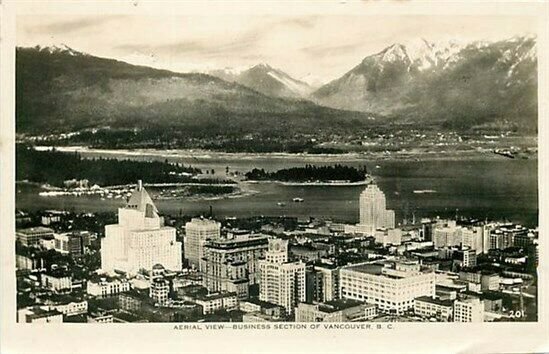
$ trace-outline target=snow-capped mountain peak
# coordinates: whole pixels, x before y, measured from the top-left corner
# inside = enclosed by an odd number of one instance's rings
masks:
[[[456,41],[450,41],[430,42],[422,38],[417,38],[405,42],[393,44],[377,54],[381,64],[384,62],[393,62],[400,61],[409,65],[409,69],[414,68],[420,71],[432,68],[445,63],[453,56],[463,49],[464,45]],[[369,58],[368,56],[365,61]]]
[[[37,46],[35,47],[41,51],[47,52],[51,54],[57,54],[61,53],[70,55],[72,56],[83,55],[83,53],[73,49],[65,44],[61,43],[62,44],[56,44],[48,46]]]
[[[236,82],[262,93],[272,96],[301,98],[307,96],[311,91],[310,86],[304,82],[293,78],[281,70],[273,67],[266,63],[258,63],[244,70],[239,69],[227,68],[220,70],[211,71],[208,73],[228,81]]]

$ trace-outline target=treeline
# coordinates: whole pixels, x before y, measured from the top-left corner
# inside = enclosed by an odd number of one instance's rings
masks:
[[[157,128],[147,129],[119,129],[111,128],[109,129],[86,130],[69,137],[59,137],[51,136],[45,142],[49,145],[61,146],[68,145],[87,145],[93,148],[108,149],[152,148],[157,149],[193,149],[197,148],[217,151],[230,152],[266,153],[275,152],[321,154],[340,154],[346,151],[322,146],[310,141],[310,138],[297,136],[272,136],[268,134],[257,134],[254,139],[242,138],[241,134],[226,134],[222,136],[211,136],[211,132],[189,134],[189,132],[176,129],[161,129]]]
[[[358,168],[337,164],[333,166],[315,166],[309,164],[303,167],[297,167],[286,169],[282,169],[275,172],[267,172],[263,169],[254,169],[251,171],[246,173],[245,176],[250,180],[273,180],[287,182],[302,182],[325,181],[345,180],[346,181],[355,182],[364,180],[367,170],[365,166]]]
[[[62,187],[65,181],[74,179],[78,180],[87,179],[90,186],[96,184],[103,186],[136,183],[137,180],[142,180],[147,183],[170,183],[195,181],[189,176],[178,175],[182,173],[192,174],[201,173],[200,169],[166,161],[141,161],[110,159],[100,157],[91,159],[82,158],[79,153],[65,153],[54,150],[44,151],[38,151],[27,145],[16,145],[16,177],[17,181],[26,180],[33,182],[46,183],[55,186]]]

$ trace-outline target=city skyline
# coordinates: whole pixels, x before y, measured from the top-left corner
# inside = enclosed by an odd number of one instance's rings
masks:
[[[3,138],[1,198],[4,203],[2,329],[1,352],[213,352],[361,352],[540,352],[548,345],[547,329],[544,219],[544,120],[547,110],[547,80],[549,4],[535,0],[485,1],[390,0],[378,1],[346,0],[293,2],[269,1],[184,1],[5,0],[0,3],[0,53]]]
[[[531,272],[537,264],[537,231],[510,224],[467,220],[459,220],[423,219],[418,224],[376,225],[366,228],[362,217],[358,224],[337,224],[330,220],[316,221],[318,229],[312,230],[313,219],[302,225],[310,231],[304,233],[293,227],[282,233],[263,230],[259,233],[230,226],[225,218],[222,233],[220,223],[211,219],[194,218],[181,229],[162,225],[165,217],[173,224],[172,216],[162,217],[142,183],[138,181],[132,193],[127,195],[126,206],[118,209],[119,224],[105,225],[105,238],[82,233],[60,234],[48,227],[20,229],[17,234],[19,254],[18,269],[40,272],[41,286],[51,292],[45,303],[19,308],[19,322],[62,323],[85,315],[88,322],[135,321],[167,322],[227,314],[230,321],[259,322],[300,321],[350,322],[392,318],[397,321],[481,322],[538,316],[531,313],[532,302],[526,311],[523,295],[531,300]],[[86,292],[98,301],[117,299],[117,311],[93,307],[74,290],[75,273],[71,266],[57,264],[24,250],[33,249],[40,254],[46,249],[54,250],[74,259],[78,265],[96,241],[100,241],[101,264],[89,275]],[[371,180],[358,197],[361,201],[359,208],[385,213],[385,195]],[[494,270],[492,261],[480,257],[493,257],[503,251],[506,266],[521,265],[511,272],[525,277],[527,293],[517,294],[508,270]],[[501,296],[507,292],[520,297],[520,306],[506,317]],[[341,238],[351,241],[351,248],[359,243],[364,256],[348,261],[345,252],[357,253],[338,244]],[[41,217],[42,225],[55,227],[63,218]],[[54,302],[61,293],[73,300],[68,304]],[[164,315],[157,317],[147,306],[164,309]],[[389,238],[377,237],[380,230],[389,232]],[[393,231],[398,232],[398,237],[390,236]],[[299,240],[306,237],[307,245]]]

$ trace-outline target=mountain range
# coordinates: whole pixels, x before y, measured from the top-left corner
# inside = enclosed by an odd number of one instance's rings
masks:
[[[259,134],[273,136],[287,136],[289,132],[295,133],[304,132],[309,133],[347,131],[366,124],[366,114],[319,106],[307,100],[268,96],[237,83],[225,81],[211,75],[196,73],[185,74],[133,65],[110,59],[101,58],[60,47],[34,47],[30,48],[18,48],[16,52],[16,128],[18,133],[42,134],[49,132],[62,132],[101,127],[146,129],[169,133],[176,131],[181,135],[199,138],[232,135]]]
[[[469,129],[475,127],[537,129],[537,59],[535,38],[526,36],[494,42],[476,42],[461,44],[456,42],[436,43],[422,39],[393,45],[366,57],[352,69],[338,78],[316,89],[267,64],[259,64],[245,70],[224,69],[209,72],[185,74],[133,65],[111,59],[100,58],[65,47],[16,48],[16,123],[18,132],[35,133],[69,131],[97,127],[145,128],[163,131],[175,130],[192,137],[237,136],[253,133],[280,136],[299,133],[327,133],[350,132],[375,124],[383,124],[387,120],[412,124],[435,124],[458,129]]]
[[[260,63],[246,70],[240,71],[236,71],[233,69],[225,69],[210,71],[209,74],[230,82],[236,82],[242,85],[267,95],[277,97],[306,98],[314,90],[307,83],[293,78],[291,76],[279,69],[276,69],[265,63]]]
[[[537,58],[535,37],[515,37],[504,41],[460,44],[454,42],[434,43],[421,39],[404,44],[394,44],[375,54],[365,57],[363,61],[339,78],[321,87],[312,94],[313,101],[335,108],[372,112],[388,116],[397,116],[402,120],[429,122],[439,122],[457,128],[465,128],[499,122],[531,128],[537,126]]]

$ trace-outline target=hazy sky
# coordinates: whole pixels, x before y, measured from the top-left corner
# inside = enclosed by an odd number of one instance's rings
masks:
[[[517,35],[535,33],[537,24],[531,17],[427,16],[372,16],[346,15],[330,16],[326,15],[296,16],[146,16],[84,16],[67,15],[63,16],[18,16],[17,21],[17,45],[22,46],[64,44],[77,50],[99,56],[114,58],[132,63],[157,67],[183,72],[208,70],[229,67],[240,68],[264,62],[285,71],[296,78],[311,82],[317,81],[326,82],[339,76],[358,64],[365,56],[375,53],[394,43],[405,43],[419,37],[432,41],[456,40],[461,41],[505,39]]]

